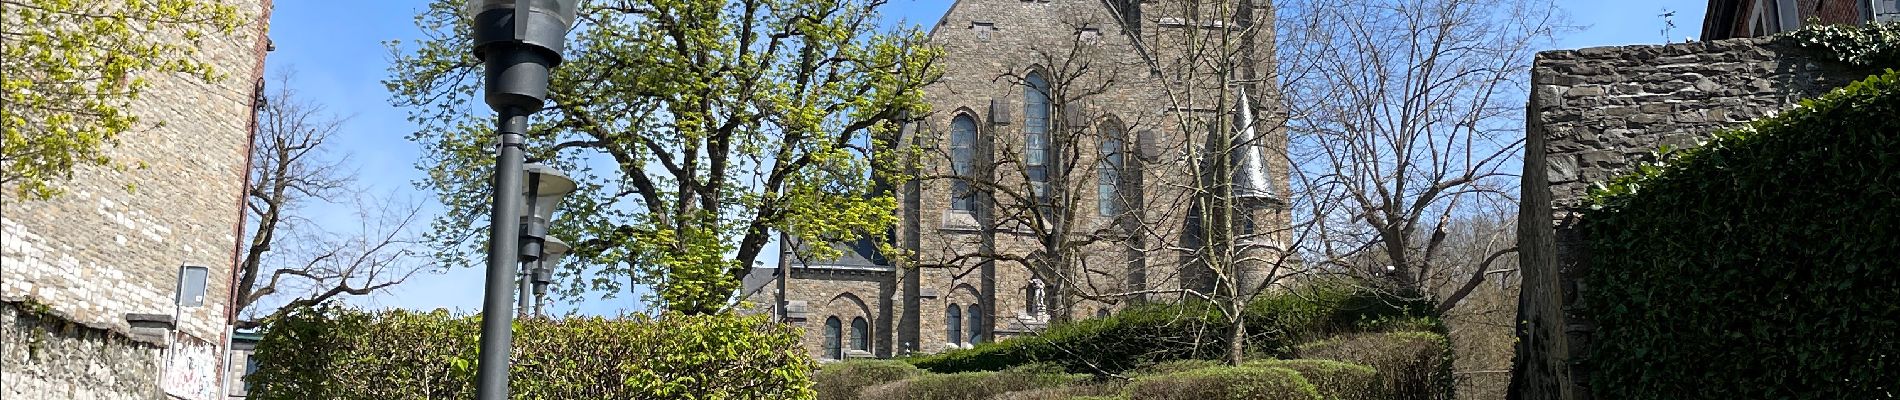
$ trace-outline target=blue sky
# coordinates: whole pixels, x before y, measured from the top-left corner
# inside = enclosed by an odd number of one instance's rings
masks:
[[[361,174],[360,179],[378,193],[395,193],[433,205],[431,194],[415,190],[411,183],[423,176],[412,164],[420,152],[419,146],[404,139],[416,126],[405,120],[405,111],[388,104],[389,95],[382,84],[391,57],[382,43],[388,40],[414,40],[422,38],[411,18],[425,7],[426,1],[364,0],[278,0],[272,15],[270,34],[277,48],[266,61],[270,76],[287,71],[296,72],[289,83],[305,100],[324,105],[332,112],[348,118],[337,138],[337,154],[347,154]],[[1698,33],[1706,1],[1674,0],[1605,0],[1573,2],[1566,10],[1572,23],[1583,29],[1561,38],[1551,49],[1633,44],[1655,44],[1663,41],[1661,12],[1666,9],[1676,12],[1670,40],[1679,42]],[[478,268],[451,268],[441,273],[423,272],[393,290],[355,301],[365,306],[475,311],[480,303],[483,272]],[[935,23],[952,2],[948,0],[892,0],[886,11],[887,27],[902,23],[927,26]],[[622,296],[609,300],[593,300],[578,304],[553,304],[549,312],[563,313],[571,310],[589,314],[612,314],[643,309],[634,296]],[[312,207],[317,221],[337,221],[350,216],[350,211],[336,207]]]

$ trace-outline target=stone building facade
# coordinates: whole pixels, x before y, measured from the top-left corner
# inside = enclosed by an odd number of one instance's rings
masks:
[[[1584,196],[1590,185],[1621,175],[1663,145],[1679,148],[1693,147],[1717,130],[1771,115],[1869,74],[1807,57],[1804,52],[1762,37],[1677,44],[1587,48],[1539,53],[1533,65],[1519,219],[1520,265],[1524,275],[1519,307],[1518,349],[1513,376],[1514,398],[1555,399],[1588,399],[1590,337],[1595,325],[1579,305],[1579,294],[1590,286],[1578,279],[1589,266],[1585,240],[1576,229]]]
[[[1216,279],[1193,267],[1196,255],[1179,252],[1182,243],[1200,240],[1189,227],[1198,215],[1191,165],[1231,179],[1211,180],[1250,200],[1225,209],[1248,235],[1231,240],[1233,252],[1258,255],[1287,240],[1287,214],[1273,194],[1286,192],[1285,134],[1275,122],[1277,90],[1270,84],[1230,82],[1271,82],[1272,9],[1269,1],[960,0],[951,6],[929,35],[942,50],[942,78],[924,90],[933,111],[905,128],[904,139],[922,150],[913,178],[898,188],[902,224],[884,240],[906,254],[887,258],[869,240],[839,246],[847,255],[835,260],[802,260],[796,238],[787,238],[778,268],[753,272],[747,294],[756,304],[771,305],[784,321],[804,327],[807,347],[819,358],[885,357],[915,352],[937,352],[1036,331],[1053,322],[1107,315],[1134,302],[1179,300],[1184,290],[1213,293]],[[1252,138],[1227,147],[1205,142],[1215,128]],[[1267,279],[1254,268],[1237,280],[1261,285]],[[1226,52],[1201,48],[1222,38],[1233,42]],[[1236,122],[1241,114],[1260,118],[1251,125]],[[1038,257],[1065,253],[1061,264]],[[1232,57],[1210,64],[1213,53]],[[1231,159],[1212,170],[1210,160]],[[1228,65],[1222,70],[1206,70],[1208,64]]]
[[[160,363],[169,339],[127,321],[130,314],[172,316],[181,341],[201,345],[192,355],[220,354],[229,333],[231,283],[242,227],[242,208],[255,103],[259,91],[268,41],[264,36],[270,9],[269,0],[223,0],[254,20],[228,35],[205,38],[199,53],[224,75],[222,80],[208,81],[176,75],[146,76],[153,85],[130,107],[142,123],[119,137],[123,143],[107,151],[112,159],[145,167],[122,170],[81,166],[62,185],[67,194],[48,200],[22,200],[8,187],[0,204],[0,324],[6,328],[0,336],[0,399],[145,399],[159,397]],[[203,307],[174,308],[175,291],[182,265],[202,266],[209,270]],[[216,356],[192,358],[191,372],[175,367],[168,385],[215,389],[221,365]]]

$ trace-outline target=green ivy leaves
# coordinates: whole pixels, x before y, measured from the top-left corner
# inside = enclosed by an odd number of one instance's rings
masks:
[[[1603,398],[1777,398],[1810,399],[1880,398],[1900,390],[1900,292],[1900,210],[1900,118],[1900,72],[1889,70],[1803,103],[1791,111],[1716,134],[1713,141],[1611,181],[1592,191],[1580,227],[1588,240],[1589,263],[1579,284],[1585,312],[1599,324],[1591,340],[1592,387]]]
[[[1814,50],[1835,61],[1860,67],[1885,68],[1900,66],[1900,22],[1872,22],[1864,26],[1812,24],[1802,29],[1777,35],[1777,39],[1805,49]]]

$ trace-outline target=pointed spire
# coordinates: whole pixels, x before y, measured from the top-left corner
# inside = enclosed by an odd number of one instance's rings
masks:
[[[1232,194],[1237,199],[1260,200],[1271,200],[1276,199],[1268,179],[1268,169],[1260,137],[1256,132],[1256,123],[1251,102],[1244,89],[1237,87],[1236,116],[1237,131],[1234,139],[1231,160],[1235,168],[1232,179]]]

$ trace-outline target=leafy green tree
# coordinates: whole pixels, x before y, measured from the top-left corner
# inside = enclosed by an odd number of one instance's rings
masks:
[[[5,130],[0,145],[0,181],[25,199],[46,199],[62,193],[57,182],[70,176],[73,168],[84,165],[125,167],[104,152],[117,143],[119,135],[140,125],[141,119],[127,108],[151,86],[148,77],[174,73],[209,80],[221,78],[216,66],[198,55],[198,47],[205,38],[231,33],[246,20],[235,6],[208,0],[130,0],[104,1],[40,0],[0,0],[0,40],[6,44],[0,51],[0,88],[4,89],[4,107],[0,109],[0,126]]]
[[[572,268],[561,271],[569,296],[593,290],[611,293],[637,284],[656,287],[658,305],[695,314],[717,312],[728,308],[738,283],[777,231],[806,239],[841,240],[885,232],[895,223],[895,198],[874,177],[882,174],[897,179],[907,151],[890,145],[906,117],[926,112],[920,87],[936,78],[932,65],[936,52],[917,29],[887,31],[876,25],[883,0],[628,0],[586,2],[569,39],[564,61],[552,78],[548,106],[535,116],[528,137],[529,156],[567,171],[581,184],[553,226],[594,268],[584,273]],[[387,83],[396,105],[407,108],[420,129],[409,137],[426,148],[419,165],[430,177],[420,185],[437,192],[448,209],[433,229],[445,265],[473,265],[484,249],[479,234],[488,214],[494,138],[488,117],[469,114],[480,86],[480,67],[471,54],[458,1],[439,0],[415,19],[429,37],[417,43],[390,43],[395,59]],[[810,246],[814,257],[834,256],[828,246]]]

